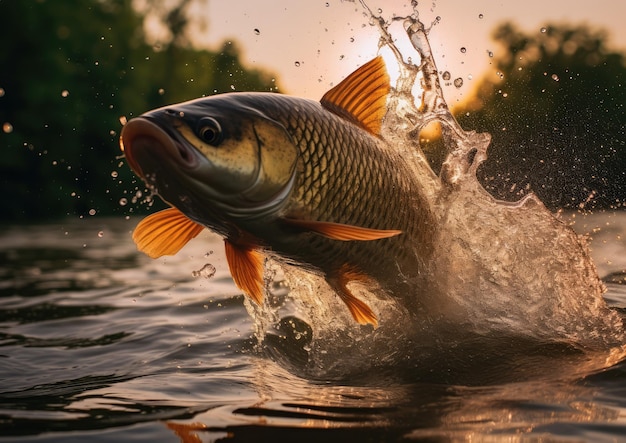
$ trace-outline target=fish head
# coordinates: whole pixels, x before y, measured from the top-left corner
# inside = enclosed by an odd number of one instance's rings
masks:
[[[121,132],[121,146],[130,167],[162,198],[194,220],[220,232],[220,226],[235,219],[259,218],[277,211],[287,198],[293,188],[298,151],[290,135],[280,123],[267,116],[260,107],[251,107],[235,96],[239,94],[224,94],[156,109],[129,121]]]

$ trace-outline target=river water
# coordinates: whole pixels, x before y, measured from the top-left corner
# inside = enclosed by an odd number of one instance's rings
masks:
[[[293,317],[286,320],[291,326],[258,344],[257,329],[228,273],[221,239],[207,232],[175,256],[153,260],[136,251],[129,234],[139,219],[90,217],[55,223],[0,227],[0,441],[272,441],[351,441],[474,440],[502,441],[557,440],[616,441],[626,436],[626,363],[620,361],[608,369],[575,375],[528,355],[529,374],[502,382],[484,381],[482,374],[493,362],[476,360],[460,382],[445,382],[407,377],[405,372],[366,372],[357,377],[331,381],[298,376],[286,362],[306,358],[306,346],[293,345],[309,339],[307,325]],[[563,216],[579,233],[590,233],[593,259],[608,288],[605,297],[617,311],[626,306],[626,212]],[[396,367],[402,369],[402,356],[397,356]]]

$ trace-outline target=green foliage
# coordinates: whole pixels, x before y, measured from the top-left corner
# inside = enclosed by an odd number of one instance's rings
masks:
[[[609,50],[606,46],[607,35],[584,26],[548,26],[536,34],[525,34],[511,24],[504,24],[495,31],[495,38],[504,48],[503,54],[494,61],[499,75],[485,78],[478,89],[476,100],[465,109],[458,110],[458,118],[464,127],[492,133],[493,139],[488,160],[480,170],[480,177],[494,195],[506,199],[517,199],[531,188],[550,208],[565,207],[618,207],[626,203],[626,69],[624,55]]]
[[[133,9],[131,0],[34,0],[0,1],[0,126],[4,125],[0,137],[0,191],[3,197],[2,219],[7,220],[59,217],[64,215],[110,214],[142,209],[131,203],[136,191],[144,189],[120,158],[119,143],[120,117],[129,118],[165,104],[231,90],[269,90],[276,86],[268,74],[243,68],[235,45],[227,42],[220,52],[197,50],[183,45],[167,44],[157,49],[147,44],[143,29],[143,16]],[[121,198],[126,198],[130,204],[120,207]]]

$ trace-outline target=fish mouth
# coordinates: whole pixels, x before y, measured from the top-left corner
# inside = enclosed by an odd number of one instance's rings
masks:
[[[131,120],[123,127],[120,138],[120,144],[130,168],[146,181],[149,171],[145,171],[140,164],[150,164],[155,162],[155,157],[165,157],[176,162],[176,164],[185,169],[192,170],[199,165],[199,156],[194,148],[178,141],[161,127],[155,123],[144,117],[138,117]]]

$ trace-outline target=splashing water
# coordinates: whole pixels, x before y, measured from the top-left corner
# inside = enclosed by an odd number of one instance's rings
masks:
[[[338,309],[335,296],[322,278],[286,266],[282,271],[291,292],[268,290],[268,301],[261,309],[250,303],[245,304],[255,320],[260,346],[294,372],[313,378],[354,379],[374,368],[379,375],[473,382],[480,382],[544,375],[547,362],[557,362],[560,375],[600,369],[625,358],[623,319],[606,305],[602,297],[604,289],[589,255],[585,240],[556,218],[532,193],[517,203],[500,202],[487,193],[475,177],[478,166],[486,160],[490,134],[463,130],[452,116],[443,95],[427,36],[428,32],[415,11],[410,17],[394,17],[393,22],[401,22],[410,42],[418,53],[419,65],[405,61],[389,31],[390,23],[375,15],[363,4],[381,35],[380,49],[389,50],[396,58],[400,73],[390,97],[382,133],[390,149],[398,149],[418,179],[437,223],[434,252],[425,274],[402,303],[376,297],[376,287],[360,287],[361,294],[380,315],[380,328],[355,326],[346,310]],[[438,177],[419,146],[419,133],[431,122],[439,122],[447,154]],[[273,276],[276,272],[276,264],[271,260],[267,266]],[[418,101],[414,95],[415,89],[421,92]]]

